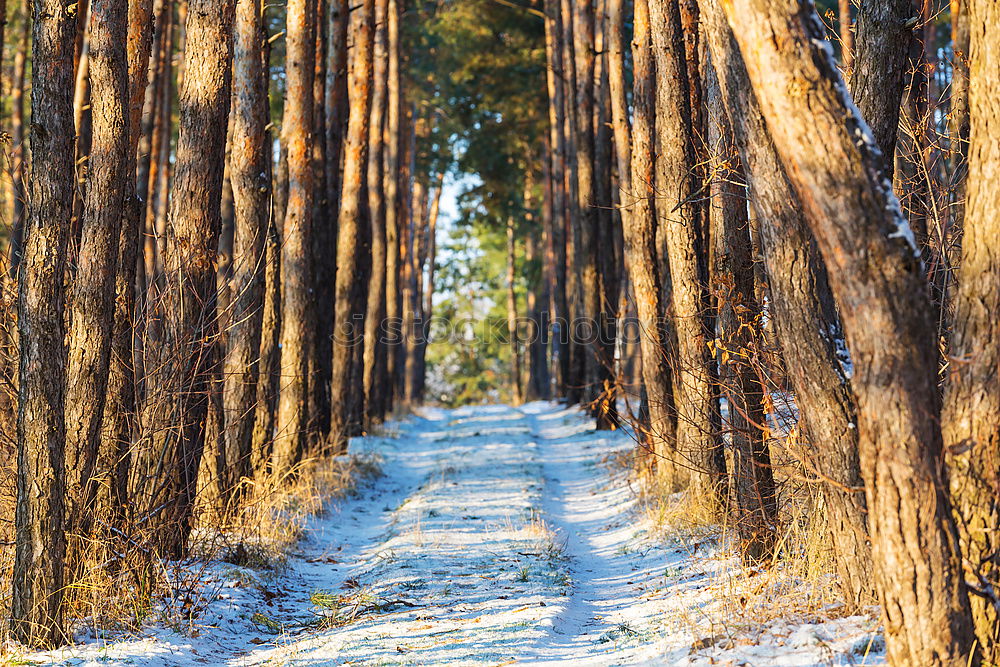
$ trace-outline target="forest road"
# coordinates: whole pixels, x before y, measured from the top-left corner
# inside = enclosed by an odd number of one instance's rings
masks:
[[[582,412],[547,403],[535,403],[520,407],[492,406],[422,411],[421,416],[400,425],[395,437],[367,438],[358,448],[382,456],[385,476],[315,527],[297,563],[337,550],[337,569],[301,577],[285,590],[297,590],[302,614],[331,614],[309,603],[309,591],[336,591],[340,615],[360,597],[359,612],[352,622],[323,630],[292,634],[230,660],[230,664],[332,665],[337,664],[548,664],[600,665],[645,662],[657,652],[638,630],[650,609],[643,598],[662,571],[662,562],[639,564],[643,556],[630,547],[636,538],[631,515],[635,499],[624,470],[614,464],[634,446],[627,434],[595,431]],[[351,538],[352,526],[365,526],[365,536]]]
[[[479,406],[450,410],[428,409],[351,443],[351,455],[379,457],[384,474],[307,522],[304,537],[282,567],[266,570],[215,562],[194,565],[204,611],[188,626],[166,621],[149,627],[141,636],[125,638],[102,632],[73,647],[48,655],[52,664],[181,666],[457,664],[677,664],[664,650],[664,639],[677,636],[662,615],[663,604],[675,593],[668,573],[679,551],[651,538],[629,482],[628,456],[635,446],[628,433],[594,431],[593,421],[580,410],[546,402],[517,407]],[[681,647],[673,658],[690,653],[690,640],[680,636]]]

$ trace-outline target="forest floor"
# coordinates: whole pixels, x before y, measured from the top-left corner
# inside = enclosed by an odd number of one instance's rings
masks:
[[[802,581],[790,574],[747,572],[732,559],[719,530],[667,529],[638,501],[636,484],[623,463],[634,445],[626,433],[594,432],[580,411],[537,402],[518,409],[501,406],[422,411],[420,416],[390,425],[383,435],[356,439],[351,450],[379,455],[385,474],[308,522],[306,536],[280,568],[254,569],[217,562],[199,564],[199,616],[182,624],[163,615],[140,633],[127,635],[81,628],[76,645],[57,652],[22,656],[20,664],[97,665],[257,665],[536,664],[562,662],[574,665],[649,664],[682,665],[884,665],[878,623],[868,616],[843,617],[829,601],[829,581]]]

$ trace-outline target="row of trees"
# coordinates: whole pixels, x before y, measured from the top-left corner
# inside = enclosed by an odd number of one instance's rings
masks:
[[[929,1],[840,3],[840,60],[829,42],[830,32],[812,1],[722,0],[548,0],[545,5],[549,108],[546,216],[554,269],[552,310],[556,319],[593,321],[603,336],[589,342],[572,342],[556,367],[558,381],[571,398],[593,403],[600,425],[615,420],[615,386],[627,354],[615,345],[615,321],[621,322],[619,265],[628,271],[626,309],[633,309],[641,334],[643,411],[637,424],[666,491],[678,488],[734,516],[744,557],[751,562],[770,561],[780,541],[770,450],[774,390],[791,389],[800,416],[794,450],[807,474],[818,482],[844,597],[853,607],[881,602],[891,664],[966,664],[995,660],[997,624],[997,448],[996,363],[1000,340],[994,324],[1000,274],[995,248],[1000,192],[995,186],[1000,55],[990,35],[1000,16],[991,0],[951,3],[950,12]],[[781,353],[776,363],[762,353],[772,343]],[[615,243],[617,217],[621,222],[621,257]],[[602,151],[614,146],[613,164]]]
[[[128,586],[148,587],[156,559],[185,557],[192,528],[238,512],[253,494],[253,480],[287,478],[307,456],[343,454],[349,438],[382,421],[394,408],[421,400],[424,348],[419,334],[432,289],[423,279],[433,248],[434,198],[414,175],[428,118],[404,96],[407,61],[399,0],[365,0],[356,7],[340,0],[292,0],[278,7],[255,0],[94,0],[68,5],[60,0],[21,1],[11,12],[13,69],[10,289],[17,291],[15,352],[4,370],[17,397],[5,416],[16,423],[17,479],[15,553],[10,614],[14,638],[35,647],[66,640],[65,609],[87,568],[99,567]],[[19,95],[31,89],[29,141],[22,144],[25,109]]]

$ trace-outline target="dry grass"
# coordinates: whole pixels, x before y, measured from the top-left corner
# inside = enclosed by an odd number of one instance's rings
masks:
[[[700,561],[700,570],[710,573],[707,590],[711,591],[712,601],[707,608],[697,610],[686,622],[702,628],[707,624],[727,635],[753,636],[779,619],[791,622],[816,622],[844,616],[850,610],[841,600],[819,484],[796,456],[799,450],[794,425],[798,419],[793,400],[787,393],[776,391],[771,395],[769,445],[778,497],[777,546],[773,559],[763,567],[749,567],[741,563],[735,526],[729,513],[718,514],[711,499],[665,486],[637,447],[632,455],[609,462],[612,471],[628,471],[639,499],[639,507],[652,531],[652,539],[667,541],[687,550],[689,558]]]
[[[825,518],[820,494],[814,485],[804,484],[796,462],[778,457],[775,473],[780,490],[779,503],[778,545],[774,558],[766,567],[747,567],[739,559],[734,525],[713,513],[711,503],[688,492],[667,493],[658,488],[655,475],[639,473],[640,507],[657,540],[668,540],[687,549],[690,558],[701,560],[702,570],[711,573],[707,590],[711,591],[712,603],[687,620],[691,627],[709,625],[729,636],[753,636],[780,619],[790,622],[816,622],[844,616],[849,608],[841,602],[832,555],[826,535]]]
[[[201,500],[196,527],[191,536],[191,557],[181,562],[154,557],[141,549],[138,540],[119,532],[110,539],[83,545],[83,565],[67,588],[66,615],[77,629],[88,627],[100,632],[136,630],[152,617],[170,627],[191,628],[214,594],[205,588],[210,568],[220,561],[247,568],[271,570],[283,567],[288,550],[301,538],[308,518],[323,513],[328,503],[352,494],[363,481],[381,475],[380,460],[372,455],[352,455],[333,458],[312,458],[301,462],[292,473],[280,479],[244,480],[240,507],[212,508]],[[13,512],[4,512],[0,531],[0,613],[9,618],[10,586],[13,567]],[[16,495],[8,481],[13,478],[13,470],[3,467],[0,504],[12,510]],[[0,665],[8,658],[0,647]],[[0,633],[6,633],[6,623]]]

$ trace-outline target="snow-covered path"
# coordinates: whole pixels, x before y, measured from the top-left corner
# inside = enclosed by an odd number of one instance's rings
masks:
[[[781,618],[762,627],[756,618],[734,619],[724,599],[735,591],[738,569],[711,540],[653,538],[623,469],[608,463],[634,446],[626,433],[595,432],[581,412],[541,402],[517,408],[494,406],[425,411],[419,416],[393,426],[394,435],[355,440],[351,449],[379,453],[385,475],[310,523],[307,537],[280,572],[259,571],[222,564],[209,565],[205,612],[189,627],[154,625],[141,637],[115,638],[110,633],[57,653],[29,656],[42,664],[246,665],[531,664],[751,664],[756,665],[881,664],[871,622],[860,617],[821,622]]]

